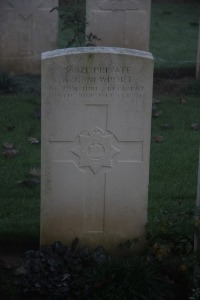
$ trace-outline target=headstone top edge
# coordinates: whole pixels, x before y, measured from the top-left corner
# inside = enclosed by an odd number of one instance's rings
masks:
[[[49,58],[53,58],[58,56],[62,56],[76,54],[84,54],[88,53],[88,54],[92,53],[105,54],[123,54],[125,55],[136,56],[151,59],[153,60],[153,55],[149,52],[133,49],[126,48],[112,47],[77,47],[75,48],[69,48],[59,49],[51,51],[43,52],[41,55],[42,60],[48,59]]]

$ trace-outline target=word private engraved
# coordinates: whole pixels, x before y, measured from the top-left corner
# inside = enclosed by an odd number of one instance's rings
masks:
[[[99,6],[100,9],[105,10],[137,10],[139,8],[139,4],[138,1],[132,0],[102,0],[104,1],[100,1]]]
[[[96,127],[91,130],[87,131],[83,134],[79,134],[79,146],[70,151],[74,153],[79,156],[80,160],[79,163],[79,167],[89,167],[95,175],[102,167],[112,167],[112,157],[120,151],[115,147],[112,144],[113,135],[108,134],[101,129]]]

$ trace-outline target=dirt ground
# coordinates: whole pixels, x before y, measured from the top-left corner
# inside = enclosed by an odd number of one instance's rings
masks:
[[[181,96],[186,93],[185,92],[186,88],[191,85],[196,81],[194,77],[185,77],[172,79],[168,78],[170,79],[161,78],[157,77],[158,78],[154,78],[154,82],[153,95],[155,97],[162,95],[172,95]]]

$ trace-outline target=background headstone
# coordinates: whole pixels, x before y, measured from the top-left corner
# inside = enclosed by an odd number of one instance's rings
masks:
[[[40,73],[41,59],[41,53],[45,51],[56,49],[57,44],[58,24],[58,14],[57,10],[50,12],[51,9],[58,5],[58,0],[1,0],[0,3],[0,66],[4,71],[16,73],[25,73],[38,74]]]
[[[87,17],[86,34],[88,35],[91,33],[101,39],[101,40],[95,42],[95,45],[102,46],[121,47],[149,51],[150,18],[151,8],[151,0],[86,0],[86,19]]]
[[[199,31],[198,42],[197,57],[196,74],[196,78],[199,79],[200,79],[200,21],[199,23]]]
[[[41,214],[41,244],[51,243],[57,240],[67,243],[78,237],[82,243],[94,247],[102,244],[107,249],[113,251],[118,244],[140,237],[139,249],[144,243],[145,226],[147,219],[147,208],[151,119],[153,67],[153,59],[150,53],[128,49],[89,47],[87,48],[72,48],[43,53],[42,58],[42,191]]]

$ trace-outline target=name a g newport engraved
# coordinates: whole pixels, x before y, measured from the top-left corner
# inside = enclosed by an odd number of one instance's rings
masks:
[[[132,83],[132,79],[131,77],[119,76],[102,76],[98,77],[94,76],[82,77],[78,76],[74,76],[74,77],[67,78],[67,76],[63,81],[63,82],[68,83],[77,83],[88,84],[93,83],[91,84],[105,83],[109,84],[113,83],[123,83],[125,84]]]

